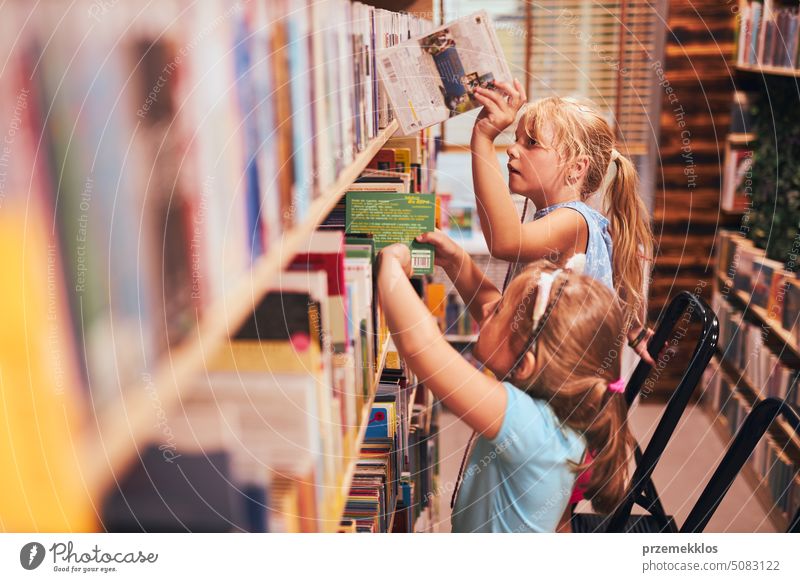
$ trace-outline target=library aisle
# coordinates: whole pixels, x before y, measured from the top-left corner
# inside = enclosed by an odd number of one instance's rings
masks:
[[[553,501],[584,492],[607,513],[647,496],[649,482],[613,478],[627,461],[624,414],[642,448],[670,437],[653,473],[653,482],[671,522],[655,511],[615,528],[627,531],[675,531],[726,493],[702,493],[727,449],[742,457],[733,485],[704,530],[712,532],[800,532],[800,90],[800,0],[731,0],[720,2],[617,0],[384,0],[163,0],[143,8],[134,0],[10,0],[0,2],[0,266],[0,532],[426,533],[451,531],[450,501],[471,431],[443,405],[461,412],[480,432],[547,446],[478,440],[476,446],[494,449],[470,459],[465,490],[486,500],[482,487],[508,490],[479,507],[457,530],[554,531]],[[588,439],[586,462],[600,478],[575,486],[576,438],[560,429],[567,422]],[[666,401],[686,406],[673,435],[655,431]],[[572,523],[575,531],[606,532],[582,500]],[[542,436],[513,425],[539,415],[553,421]],[[629,379],[633,349],[654,359]],[[562,309],[564,293],[576,302]]]

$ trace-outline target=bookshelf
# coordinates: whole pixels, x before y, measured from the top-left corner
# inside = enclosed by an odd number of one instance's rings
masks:
[[[716,233],[717,256],[713,284],[714,305],[721,320],[720,340],[709,385],[713,395],[706,409],[723,438],[728,442],[754,405],[767,396],[781,398],[797,406],[796,376],[800,367],[800,348],[785,316],[793,317],[796,309],[786,298],[792,276],[785,249],[791,237],[783,223],[795,221],[788,206],[781,208],[780,198],[793,188],[793,181],[783,179],[783,171],[794,172],[792,165],[783,164],[778,173],[777,152],[770,144],[784,142],[783,133],[790,134],[795,126],[794,102],[777,98],[800,74],[797,67],[798,31],[798,7],[795,1],[773,0],[756,1],[740,0],[733,61],[735,87],[731,110],[731,125],[725,140],[725,163],[720,192],[720,214],[731,221],[729,228],[737,233]],[[800,464],[800,439],[782,418],[775,421],[742,471],[779,532],[787,529],[787,488],[792,488],[789,516],[796,510],[799,480],[795,472]],[[770,185],[767,173],[776,172],[780,187]],[[773,234],[768,242],[759,233],[765,230]],[[730,399],[716,397],[730,390]],[[744,242],[744,234],[753,240]]]
[[[348,493],[352,482],[356,464],[358,460],[360,447],[364,440],[371,411],[377,391],[377,386],[386,363],[391,340],[388,336],[383,342],[380,353],[378,366],[370,387],[369,397],[362,407],[358,432],[352,444],[348,448],[345,458],[345,469],[341,485],[337,489],[336,502],[331,516],[323,525],[323,531],[329,533],[335,532],[343,514]]]
[[[745,254],[749,246],[736,247],[732,235],[721,237],[713,282],[714,305],[720,320],[720,343],[706,377],[703,408],[725,442],[729,442],[755,404],[769,396],[785,399],[790,404],[797,405],[796,375],[800,369],[800,353],[792,333],[783,328],[782,320],[769,317],[771,312],[755,302],[757,297],[763,303],[763,294],[756,289],[757,284],[763,286],[761,268],[754,262],[747,293],[741,287],[744,283],[739,271],[750,272],[744,259],[728,264],[732,253]],[[796,472],[800,462],[800,438],[783,419],[778,418],[771,425],[742,471],[744,477],[753,489],[777,531],[786,531],[789,517],[796,511],[800,479]],[[776,293],[770,292],[769,308],[774,309],[773,300],[783,303],[783,309],[789,309],[789,304]],[[736,288],[728,276],[734,267],[740,287]]]
[[[793,368],[800,368],[800,349],[795,342],[791,333],[781,327],[780,323],[769,317],[767,310],[753,303],[750,297],[745,292],[733,289],[733,282],[729,279],[718,276],[716,280],[717,288],[737,310],[741,311],[746,319],[768,331],[766,335],[767,344],[777,356],[789,366]]]
[[[758,326],[766,332],[763,336],[767,348],[780,359],[783,364],[792,369],[800,369],[800,351],[792,338],[790,333],[783,329],[778,322],[768,316],[767,311],[759,306],[754,304],[751,299],[745,292],[733,289],[733,281],[719,276],[715,278],[716,292],[736,310],[742,313],[744,319]],[[725,359],[726,355],[718,345],[717,352],[718,368],[733,384],[741,386],[751,399],[751,405],[756,401],[763,398],[760,389],[755,386],[751,380],[731,363]],[[782,440],[794,443],[794,458],[800,459],[800,439],[788,425],[780,418],[775,424],[775,428],[779,433]]]
[[[800,76],[798,68],[798,9],[797,2],[793,0],[739,0],[738,5],[734,57],[737,69],[743,72],[767,75],[774,75],[794,77]]]
[[[724,355],[718,351],[716,355],[717,361],[716,366],[732,385],[743,389],[741,392],[746,399],[748,410],[758,402],[764,399],[760,391],[752,383],[746,375],[724,359]],[[800,458],[800,438],[782,418],[777,418],[769,432],[773,439],[782,445],[781,450],[789,447],[793,457]]]
[[[741,474],[765,511],[776,530],[780,532],[786,531],[788,524],[787,518],[774,504],[771,493],[768,486],[756,472],[751,463],[747,462],[742,469]],[[703,407],[714,429],[723,442],[728,443],[732,440],[732,432],[728,420],[718,411],[708,404]],[[710,364],[712,374],[721,374],[736,386],[736,375],[731,375],[722,364],[721,360],[717,354]],[[746,398],[741,392],[734,392],[734,398],[743,404],[749,412],[753,403]],[[767,445],[777,451],[781,450],[771,439],[772,430],[763,437],[767,440]]]
[[[375,154],[397,130],[397,121],[392,121],[354,160],[340,175],[333,187],[313,202],[307,218],[283,234],[278,242],[254,264],[252,270],[235,285],[232,292],[206,310],[207,316],[200,321],[188,340],[170,350],[166,360],[157,368],[152,376],[162,406],[167,410],[189,395],[190,378],[202,369],[207,359],[244,320],[265,293],[277,275],[289,262],[303,243],[339,201],[346,190],[366,167]],[[86,487],[93,497],[99,497],[112,484],[115,474],[122,470],[135,456],[141,445],[154,431],[151,399],[142,386],[123,389],[123,399],[108,409],[98,411],[93,421],[85,427],[80,456]]]
[[[98,25],[79,6],[54,4],[46,15],[12,0],[3,23],[20,34],[16,43],[6,43],[9,80],[0,91],[0,101],[14,110],[17,141],[3,205],[3,246],[14,284],[2,298],[18,317],[6,325],[0,367],[15,393],[1,402],[5,414],[22,422],[7,423],[8,447],[0,447],[0,470],[17,475],[0,502],[0,521],[8,531],[92,531],[107,525],[115,498],[147,493],[135,478],[152,467],[165,480],[175,477],[153,451],[165,443],[195,469],[213,447],[216,473],[237,488],[255,490],[255,495],[222,495],[228,522],[206,522],[220,530],[337,530],[352,482],[359,480],[358,457],[374,432],[367,430],[372,403],[394,402],[385,391],[391,379],[406,389],[409,379],[393,354],[374,290],[374,241],[347,244],[344,225],[331,224],[349,188],[400,181],[408,194],[435,192],[436,127],[402,137],[376,67],[377,52],[432,28],[425,15],[391,12],[350,0],[292,4],[284,0],[230,7],[215,3],[174,2],[143,13],[123,2]],[[399,155],[390,168],[375,167],[382,149]],[[370,182],[366,169],[406,174]],[[285,297],[293,318],[276,321]],[[268,493],[284,504],[258,504]],[[46,115],[27,103],[49,103]],[[49,152],[46,161],[37,154],[36,143]],[[217,493],[225,487],[202,477]],[[245,395],[227,389],[236,382]]]

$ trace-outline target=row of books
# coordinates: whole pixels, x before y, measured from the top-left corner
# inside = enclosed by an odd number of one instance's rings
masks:
[[[752,144],[744,143],[737,143],[729,138],[726,142],[724,166],[722,176],[721,208],[729,212],[742,212],[747,209],[752,199],[753,191],[753,178],[752,171],[754,152]]]
[[[755,396],[763,398],[772,397],[783,399],[800,408],[800,392],[797,387],[798,381],[798,371],[785,366],[778,357],[765,345],[762,327],[744,320],[742,314],[731,307],[722,297],[721,293],[715,293],[713,299],[713,308],[719,320],[719,338],[718,345],[724,359],[745,376],[756,392]]]
[[[374,251],[371,239],[348,240],[341,231],[317,231],[249,317],[218,352],[210,355],[205,369],[197,377],[181,412],[166,412],[165,430],[154,447],[179,467],[187,450],[224,452],[227,457],[229,481],[240,491],[259,492],[248,499],[270,499],[261,523],[271,531],[321,531],[332,520],[346,465],[363,418],[364,407],[373,390],[387,333],[374,295],[373,272]],[[124,500],[138,495],[136,487],[122,491]]]
[[[310,203],[325,192],[359,152],[391,121],[391,109],[375,74],[375,52],[428,29],[430,23],[407,14],[397,14],[347,0],[255,2],[237,4],[167,0],[155,10],[140,11],[132,3],[118,3],[99,14],[88,1],[39,7],[13,1],[4,12],[3,56],[7,62],[0,97],[14,133],[13,162],[4,160],[4,210],[24,212],[29,199],[39,202],[42,216],[33,227],[49,234],[51,249],[41,258],[43,278],[53,279],[68,308],[58,327],[69,332],[82,386],[90,386],[96,407],[119,394],[119,386],[136,385],[162,361],[167,349],[187,337],[207,308],[240,287],[254,261],[277,246],[282,233],[306,219]],[[432,177],[424,167],[433,152],[433,129],[402,141],[415,188],[428,189]]]
[[[424,469],[410,463],[409,442],[413,413],[425,416],[409,402],[409,392],[414,387],[391,345],[376,290],[376,260],[381,247],[397,241],[412,245],[415,236],[435,227],[436,195],[415,191],[431,184],[428,169],[436,154],[423,133],[389,142],[296,253],[248,318],[217,353],[211,355],[204,370],[199,374],[183,409],[189,434],[203,434],[200,449],[224,452],[234,490],[248,492],[238,496],[238,514],[247,517],[239,528],[283,532],[333,531],[352,526],[365,531],[385,531],[401,490],[398,483],[425,475]],[[192,445],[191,438],[176,436],[172,430],[154,445],[170,457],[180,456]],[[192,430],[194,423],[214,414],[225,419],[221,430]],[[375,440],[377,410],[390,436]],[[375,167],[390,156],[403,159],[403,166]],[[422,430],[426,459],[430,459],[431,435]],[[355,469],[349,498],[344,482],[354,462]],[[404,497],[410,510],[418,506],[409,490]],[[424,281],[418,277],[413,281],[421,295],[425,294]],[[365,421],[367,439],[356,442]],[[420,495],[430,490],[429,483],[416,489]],[[375,397],[370,418],[365,404]],[[360,493],[357,504],[348,500]],[[391,365],[382,366],[391,353]],[[220,433],[210,443],[208,435]]]
[[[787,520],[792,518],[800,506],[800,478],[797,474],[799,465],[767,433],[758,444],[749,459],[750,466],[769,494],[771,505]],[[708,401],[715,415],[720,414],[726,421],[731,437],[737,433],[751,409],[748,398],[740,392],[741,388],[719,373],[713,373],[708,388]]]
[[[471,336],[478,333],[478,326],[472,317],[468,308],[458,294],[454,292],[446,293],[446,285],[442,283],[428,283],[427,288],[427,300],[429,309],[436,319],[440,329],[445,335]]]
[[[748,299],[748,303],[765,310],[767,318],[773,321],[775,326],[790,332],[795,345],[800,345],[800,326],[798,326],[798,316],[800,312],[800,282],[795,273],[787,270],[785,263],[767,258],[764,250],[754,246],[750,240],[738,233],[729,231],[720,231],[718,240],[717,259],[717,271],[724,279],[732,281],[732,292],[744,292]]]
[[[747,1],[739,11],[739,22],[735,44],[737,48],[737,62],[741,64],[796,68],[798,61],[798,17],[798,6],[794,3],[787,3],[777,0]]]
[[[424,512],[432,513],[436,458],[435,436],[431,431],[436,410],[432,396],[422,385],[410,385],[406,370],[386,369],[370,414],[365,437],[339,528],[339,532],[413,532],[418,518]]]

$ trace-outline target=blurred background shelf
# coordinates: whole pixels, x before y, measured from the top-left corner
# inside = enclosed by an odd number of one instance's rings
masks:
[[[340,175],[332,187],[312,203],[307,219],[284,233],[269,251],[257,260],[249,274],[234,286],[233,291],[205,310],[206,314],[187,338],[177,346],[170,349],[166,359],[152,372],[152,381],[137,387],[127,387],[122,390],[121,399],[97,411],[91,423],[85,426],[81,447],[80,459],[84,483],[92,497],[100,497],[130,461],[140,454],[145,441],[156,432],[157,426],[153,421],[154,398],[152,394],[154,389],[160,406],[166,411],[172,408],[188,395],[193,375],[203,370],[206,361],[239,326],[269,289],[276,277],[289,262],[340,199],[345,192],[385,143],[397,131],[397,121],[392,121],[354,160]]]

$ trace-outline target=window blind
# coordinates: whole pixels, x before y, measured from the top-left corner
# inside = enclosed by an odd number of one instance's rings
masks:
[[[489,3],[472,0],[443,0],[444,21],[448,21],[481,9],[487,10],[495,21],[499,38],[512,71],[518,78],[527,80],[529,99],[553,95],[586,97],[593,100],[616,129],[621,150],[629,156],[646,155],[652,144],[656,120],[651,120],[654,99],[658,98],[658,87],[651,63],[658,60],[659,35],[663,36],[663,26],[657,3],[640,0],[538,0],[529,3],[523,0],[507,0]],[[452,145],[468,145],[475,114],[449,120],[445,125],[445,140]],[[506,144],[514,137],[507,131]]]

